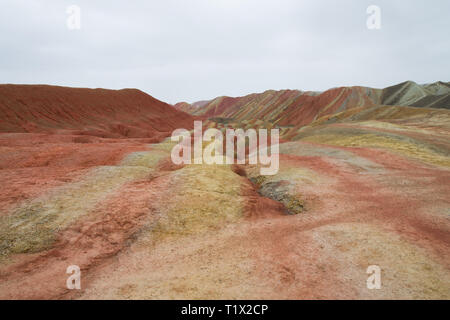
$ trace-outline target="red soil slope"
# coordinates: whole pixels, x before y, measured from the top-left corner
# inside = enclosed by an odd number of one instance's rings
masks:
[[[42,85],[0,85],[0,132],[57,133],[95,136],[113,138],[127,137],[132,138],[159,138],[169,135],[175,128],[192,126],[192,117],[149,95],[136,89],[111,90],[101,89],[74,88]]]

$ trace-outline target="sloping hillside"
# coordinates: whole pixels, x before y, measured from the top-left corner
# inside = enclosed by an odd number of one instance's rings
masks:
[[[192,117],[173,108],[169,105],[152,97],[145,93],[136,89],[111,90],[101,89],[74,88],[42,85],[0,85],[0,132],[33,133],[62,133],[117,138],[123,137],[140,138],[152,138],[156,136],[168,136],[175,128],[192,126]]]
[[[296,90],[285,90],[277,91],[271,90],[258,94],[252,94],[241,97],[219,97],[214,99],[202,106],[196,106],[185,103],[174,105],[180,110],[206,118],[230,118],[236,121],[251,121],[256,120],[267,121],[279,126],[304,126],[320,118],[356,108],[368,108],[378,105],[407,106],[434,108],[450,108],[450,83],[439,82],[425,85],[420,85],[410,81],[383,89],[377,89],[359,86],[334,88],[321,93],[311,92],[304,92]]]

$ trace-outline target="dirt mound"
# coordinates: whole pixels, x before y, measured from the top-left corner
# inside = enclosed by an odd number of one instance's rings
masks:
[[[152,97],[145,93],[136,89],[111,90],[101,89],[74,88],[42,85],[0,85],[0,132],[57,133],[115,138],[127,137],[132,138],[152,138],[164,137],[170,134],[175,128],[192,126],[193,121],[191,116],[175,109],[169,105]]]

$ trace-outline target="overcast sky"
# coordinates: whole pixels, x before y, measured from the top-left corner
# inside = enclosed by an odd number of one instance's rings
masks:
[[[449,82],[450,68],[450,0],[372,0],[311,1],[301,0],[148,0],[144,1],[78,0],[0,0],[0,83],[39,83],[82,87],[127,88],[138,88],[161,100],[171,103],[182,101],[192,102],[224,95],[238,96],[270,89],[324,90],[332,87],[348,85],[364,85],[374,87],[384,87],[407,80],[425,83],[440,80]],[[381,30],[369,30],[366,25],[368,6],[374,4],[381,8]],[[81,30],[70,30],[67,26],[68,15],[65,11],[69,5],[78,5],[81,10]]]

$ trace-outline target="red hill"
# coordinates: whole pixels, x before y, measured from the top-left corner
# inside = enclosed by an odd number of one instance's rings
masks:
[[[64,133],[70,134],[117,138],[123,137],[138,138],[152,138],[170,135],[173,129],[183,127],[188,128],[192,126],[193,121],[191,116],[175,109],[171,106],[137,89],[128,89],[116,90],[76,88],[42,85],[0,85],[0,132]]]

